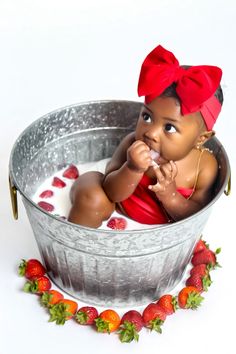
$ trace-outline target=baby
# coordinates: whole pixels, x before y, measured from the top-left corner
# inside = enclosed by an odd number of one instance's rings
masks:
[[[213,66],[180,66],[178,61],[173,54],[159,45],[147,56],[142,65],[138,85],[138,95],[146,97],[140,113],[135,131],[129,134],[123,139],[106,167],[105,175],[99,172],[88,172],[80,176],[73,185],[71,191],[72,207],[70,211],[68,220],[74,223],[95,228],[99,227],[103,221],[108,219],[115,209],[121,213],[141,223],[148,224],[161,224],[181,220],[195,213],[205,206],[210,201],[212,194],[212,188],[217,176],[218,164],[213,154],[203,147],[204,143],[214,135],[213,126],[220,112],[223,101],[223,96],[220,84],[222,73],[220,68]]]

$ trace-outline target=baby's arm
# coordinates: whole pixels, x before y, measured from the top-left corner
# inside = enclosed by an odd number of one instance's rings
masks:
[[[144,172],[149,168],[152,162],[150,154],[150,150],[148,146],[143,142],[139,140],[135,141],[134,133],[131,133],[123,139],[121,143],[116,150],[110,162],[107,166],[103,182],[103,188],[105,192],[109,199],[113,202],[119,202],[129,197],[134,191],[142,177]]]
[[[158,198],[169,215],[176,221],[181,220],[195,213],[203,208],[210,200],[212,191],[212,187],[217,175],[218,165],[216,159],[210,153],[205,155],[202,159],[196,186],[195,190],[190,199],[187,199],[180,194],[176,189],[175,178],[178,172],[177,169],[176,164],[172,161],[165,165],[161,166],[161,168],[155,167],[154,170],[158,181],[156,185],[150,186],[150,189],[155,192]]]

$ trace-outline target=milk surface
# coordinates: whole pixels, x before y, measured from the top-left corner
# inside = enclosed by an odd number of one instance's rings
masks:
[[[36,204],[42,201],[50,204],[54,206],[54,210],[50,213],[60,218],[67,219],[68,217],[71,206],[70,198],[69,196],[71,187],[75,181],[70,179],[63,177],[63,172],[70,166],[68,166],[63,169],[59,171],[44,181],[39,187],[36,192],[32,197],[32,199]],[[104,159],[99,161],[80,164],[76,166],[79,172],[79,176],[86,172],[91,171],[98,171],[104,173],[107,162],[111,159]],[[141,224],[133,220],[114,211],[111,217],[121,217],[127,220],[127,225],[126,230],[136,230],[156,227],[159,225],[151,225]],[[59,188],[52,185],[53,177],[57,177],[64,181],[66,185],[64,188]],[[46,190],[50,190],[53,192],[53,196],[48,198],[40,198],[40,194]],[[107,230],[111,230],[107,225],[108,220],[103,222],[99,229]]]

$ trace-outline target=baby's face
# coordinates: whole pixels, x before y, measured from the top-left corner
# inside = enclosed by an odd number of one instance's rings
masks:
[[[136,128],[135,135],[136,140],[142,140],[152,149],[160,153],[158,163],[161,164],[171,160],[176,161],[183,159],[196,145],[200,135],[204,127],[203,121],[199,112],[183,116],[181,114],[181,109],[176,99],[168,97],[158,97],[149,104],[142,107]]]

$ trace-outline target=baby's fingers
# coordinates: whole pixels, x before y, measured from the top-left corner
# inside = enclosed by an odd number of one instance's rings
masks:
[[[154,170],[156,175],[157,181],[158,182],[154,185],[149,185],[148,188],[154,192],[158,192],[163,191],[163,186],[165,179],[165,178],[162,172],[159,167],[155,166],[154,165]]]
[[[163,186],[158,182],[154,185],[149,185],[148,188],[149,189],[153,192],[155,193],[162,192],[163,190]]]
[[[161,171],[163,176],[165,177],[166,181],[171,182],[174,180],[177,175],[177,168],[176,164],[172,161],[170,161],[170,162],[163,165],[160,168]]]

